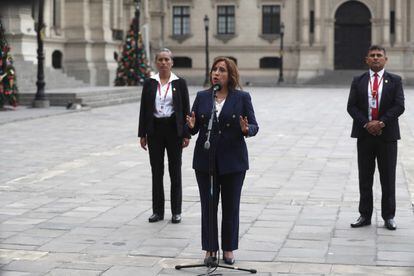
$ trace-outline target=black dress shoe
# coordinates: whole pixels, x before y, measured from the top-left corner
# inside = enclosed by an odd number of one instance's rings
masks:
[[[223,256],[223,260],[225,264],[232,265],[235,263],[235,258],[227,258]]]
[[[181,215],[179,214],[174,214],[176,215],[172,215],[172,217],[171,222],[174,223],[180,223],[181,221]]]
[[[233,257],[234,258],[229,258],[225,257],[224,252],[223,253],[223,260],[225,264],[232,265],[235,263],[235,258]]]
[[[384,226],[389,230],[396,230],[397,226],[394,220],[395,219],[388,219],[384,221]]]
[[[355,221],[357,222],[351,223],[351,227],[354,228],[356,228],[366,226],[371,224],[371,220],[362,216],[361,216]]]
[[[155,213],[153,214],[149,217],[149,221],[150,223],[157,222],[163,220],[163,216],[162,216],[158,214]]]
[[[216,252],[212,253],[214,252],[208,252],[208,257],[207,255],[204,259],[204,264],[209,267],[216,267],[218,265],[217,261]]]

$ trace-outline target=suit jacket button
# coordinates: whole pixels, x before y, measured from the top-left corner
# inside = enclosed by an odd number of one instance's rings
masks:
[[[234,119],[236,117],[234,113],[232,116]]]
[[[204,118],[204,114],[203,115],[202,113],[201,118]]]
[[[228,123],[225,125],[228,127],[230,127],[230,124]]]
[[[221,134],[221,130],[220,129],[218,133]]]

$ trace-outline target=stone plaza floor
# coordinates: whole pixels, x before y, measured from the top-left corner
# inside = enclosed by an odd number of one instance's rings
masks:
[[[92,109],[80,112],[66,112],[62,107],[43,110],[21,108],[16,111],[0,111],[0,276],[67,275],[96,275],[111,276],[134,275],[198,275],[206,272],[205,268],[174,270],[175,265],[201,262],[204,256],[201,250],[200,225],[201,219],[198,189],[191,165],[195,136],[183,154],[183,221],[179,224],[170,223],[169,180],[167,169],[165,174],[166,216],[164,221],[150,224],[147,219],[151,214],[151,178],[148,154],[138,146],[137,129],[139,107],[137,103]],[[259,275],[414,275],[414,89],[406,89],[406,112],[400,117],[401,135],[397,171],[397,231],[384,229],[380,208],[381,191],[377,172],[375,176],[375,206],[372,226],[350,229],[350,223],[358,217],[358,194],[356,142],[350,135],[352,121],[346,110],[349,88],[245,87],[251,94],[260,129],[257,136],[247,139],[250,162],[241,198],[239,250],[235,251],[236,266],[257,269]],[[250,275],[250,273],[218,269],[224,275]],[[191,87],[191,103],[194,98],[197,87]]]

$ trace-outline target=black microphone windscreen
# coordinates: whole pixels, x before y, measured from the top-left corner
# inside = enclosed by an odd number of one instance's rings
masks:
[[[221,83],[217,83],[213,85],[213,91],[220,91],[222,87]]]

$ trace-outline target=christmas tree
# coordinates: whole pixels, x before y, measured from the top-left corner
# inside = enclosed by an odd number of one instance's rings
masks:
[[[117,60],[118,61],[118,65],[115,82],[115,86],[128,86],[141,85],[144,81],[144,80],[150,76],[150,69],[148,65],[143,45],[141,33],[138,33],[138,45],[137,50],[135,46],[134,31],[134,20],[126,36],[126,40],[123,46],[123,49],[121,55]]]
[[[7,41],[5,37],[5,32],[2,24],[0,20],[0,108],[7,104],[11,105],[15,107],[18,101],[18,91],[16,83],[16,77],[15,70],[13,66],[13,61],[12,57],[10,53],[10,48]]]

